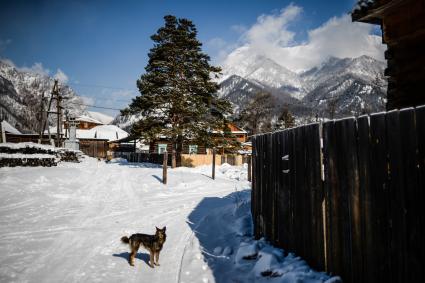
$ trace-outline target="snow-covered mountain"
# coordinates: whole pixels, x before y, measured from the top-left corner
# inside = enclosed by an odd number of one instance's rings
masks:
[[[331,58],[325,62],[320,66],[301,74],[306,84],[306,89],[309,90],[307,95],[303,98],[303,102],[309,105],[318,112],[325,112],[329,110],[329,102],[335,103],[335,111],[339,116],[356,115],[384,110],[386,102],[386,82],[384,74],[385,63],[376,60],[367,56],[362,56],[354,59],[344,58],[346,59]]]
[[[386,64],[367,56],[363,56],[356,58],[347,58],[341,59],[332,57],[312,69],[299,73],[293,72],[264,56],[252,56],[249,60],[237,61],[238,54],[232,54],[235,58],[228,59],[223,69],[223,74],[221,78],[219,95],[228,99],[234,104],[236,113],[258,92],[265,91],[272,93],[281,102],[290,107],[296,105],[295,114],[299,116],[311,115],[327,116],[329,108],[329,101],[332,101],[336,116],[355,115],[383,110],[385,106],[386,81],[383,74]]]
[[[221,83],[234,75],[236,75],[249,81],[257,83],[266,87],[270,87],[276,89],[289,90],[292,96],[300,100],[305,94],[303,81],[298,74],[280,65],[274,61],[264,56],[257,55],[255,56],[246,56],[245,52],[249,52],[248,49],[241,48],[229,55],[223,68],[223,74],[220,80]]]
[[[35,132],[39,130],[39,120],[41,101],[42,96],[50,98],[52,88],[54,84],[54,79],[47,76],[32,72],[22,71],[6,61],[0,59],[0,118],[4,119],[20,130],[27,132]],[[63,105],[70,115],[78,116],[86,113],[86,107],[82,105],[84,101],[68,86],[60,83],[60,88],[61,94],[64,98]]]

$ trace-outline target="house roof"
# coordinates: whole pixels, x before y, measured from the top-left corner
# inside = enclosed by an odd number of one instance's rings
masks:
[[[14,134],[20,134],[22,133],[10,124],[7,121],[3,120],[2,122],[1,120],[1,126],[4,131],[7,132]]]
[[[78,117],[74,120],[81,122],[88,122],[97,124],[101,125],[105,124],[95,119],[85,115],[82,115]]]
[[[398,6],[404,3],[402,2],[406,0],[358,0],[357,4],[354,7],[351,14],[353,21],[363,22],[367,23],[376,24],[381,24],[384,14],[391,10],[397,9]]]
[[[87,138],[108,139],[109,141],[113,141],[121,139],[128,137],[129,134],[125,131],[114,125],[101,125],[93,128],[89,130],[80,130],[77,134],[77,138]]]
[[[119,140],[128,137],[129,135],[127,132],[114,125],[100,125],[94,127],[90,129],[76,129],[76,139],[95,139],[113,141]],[[56,127],[50,127],[51,134],[56,134]],[[65,129],[62,128],[62,132],[65,133]]]

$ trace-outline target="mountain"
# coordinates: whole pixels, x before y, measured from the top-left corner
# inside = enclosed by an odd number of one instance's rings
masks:
[[[348,116],[381,111],[385,109],[386,97],[386,82],[384,74],[385,63],[376,60],[367,56],[362,56],[354,59],[344,58],[346,59],[331,58],[325,62],[320,66],[301,74],[305,82],[308,93],[303,99],[304,103],[310,105],[318,113],[329,112],[329,108],[335,107],[335,113],[339,116]]]
[[[42,96],[48,99],[51,95],[51,91],[54,84],[54,79],[47,76],[31,72],[20,70],[5,60],[0,60],[0,119],[4,119],[18,129],[24,132],[39,132],[40,109]],[[63,105],[70,115],[78,116],[86,113],[86,107],[82,105],[84,103],[68,85],[60,84],[60,90],[63,97]],[[54,118],[52,117],[52,124]]]
[[[280,65],[274,61],[264,56],[259,55],[249,56],[243,53],[249,52],[249,49],[241,48],[229,55],[223,68],[223,74],[221,78],[221,83],[233,75],[236,75],[252,82],[255,82],[263,86],[284,91],[289,91],[294,98],[301,99],[305,93],[303,81],[298,74]]]
[[[356,58],[338,58],[332,57],[312,69],[299,73],[293,72],[264,56],[251,56],[249,60],[237,61],[237,57],[226,60],[226,64],[223,68],[223,75],[220,82],[219,95],[228,99],[233,103],[236,114],[250,101],[255,94],[262,91],[269,92],[275,96],[281,104],[286,106],[298,117],[308,116],[313,117],[317,115],[324,117],[330,116],[330,112],[334,112],[331,116],[339,117],[385,110],[386,81],[383,74],[386,64],[367,56],[363,56]]]

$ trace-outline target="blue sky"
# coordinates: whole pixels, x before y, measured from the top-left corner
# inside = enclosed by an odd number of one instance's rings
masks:
[[[226,1],[186,1],[182,0],[128,1],[6,1],[0,0],[0,57],[13,61],[16,66],[42,69],[52,75],[59,70],[66,74],[69,84],[82,96],[88,97],[87,102],[101,106],[116,108],[124,108],[137,93],[136,81],[143,72],[147,61],[147,54],[152,45],[150,38],[163,23],[163,16],[169,14],[190,19],[194,22],[198,29],[198,37],[204,44],[204,49],[212,58],[214,63],[221,64],[228,54],[241,45],[246,44],[245,35],[259,20],[260,15],[278,16],[282,9],[292,5],[301,8],[297,15],[297,19],[286,24],[284,28],[294,33],[291,44],[305,42],[309,36],[308,32],[319,27],[334,17],[339,17],[350,12],[356,0],[335,0],[319,1],[315,0],[293,1],[256,0]],[[116,115],[117,111],[97,109],[92,110]]]

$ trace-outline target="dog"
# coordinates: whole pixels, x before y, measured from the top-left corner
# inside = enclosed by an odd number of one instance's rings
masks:
[[[149,264],[153,269],[155,265],[159,266],[159,255],[161,251],[166,240],[166,228],[165,226],[161,229],[156,226],[156,231],[155,235],[140,234],[138,233],[131,235],[130,237],[124,236],[121,238],[121,242],[125,244],[129,244],[131,252],[129,259],[129,264],[134,267],[134,259],[141,244],[145,248],[150,252],[150,260]]]

